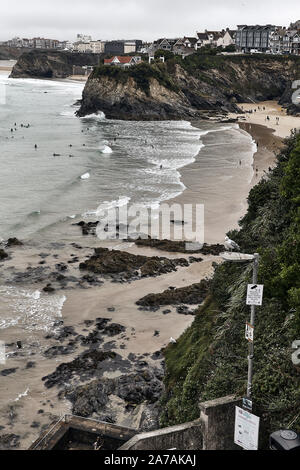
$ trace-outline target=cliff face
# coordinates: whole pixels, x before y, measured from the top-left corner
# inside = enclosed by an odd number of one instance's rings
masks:
[[[185,116],[194,117],[198,114],[197,109],[193,108],[183,92],[177,93],[164,87],[156,79],[151,78],[149,82],[149,95],[140,89],[134,79],[130,76],[124,83],[113,80],[107,77],[89,79],[84,89],[82,103],[78,115],[82,116],[96,112],[100,110],[104,112],[107,118],[113,119],[136,120],[150,120],[179,119]]]
[[[174,58],[164,64],[159,63],[150,66],[144,63],[128,70],[121,70],[114,67],[98,66],[91,75],[84,89],[82,103],[78,115],[82,116],[102,110],[108,118],[148,120],[177,119],[187,117],[206,116],[212,113],[219,112],[223,113],[239,111],[238,103],[276,99],[280,99],[283,95],[282,104],[288,106],[292,82],[300,76],[300,58],[239,56],[202,56],[197,53],[183,60]]]
[[[23,53],[14,67],[10,76],[12,78],[65,78],[73,74],[73,65],[81,66],[90,65],[94,66],[98,64],[102,56],[98,54],[80,53],[73,53],[65,51],[47,51],[32,50],[32,51]]]

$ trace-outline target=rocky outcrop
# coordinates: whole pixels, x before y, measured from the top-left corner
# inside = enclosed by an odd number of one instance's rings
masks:
[[[213,113],[239,112],[238,103],[275,99],[279,99],[298,77],[300,61],[297,57],[239,56],[208,56],[195,54],[184,59],[172,59],[164,64],[157,64],[151,65],[141,64],[128,70],[122,70],[111,67],[100,66],[94,70],[86,84],[80,109],[77,115],[82,116],[100,111],[104,112],[107,118],[133,120],[155,120],[188,118],[200,116],[207,117]]]
[[[184,117],[195,118],[200,115],[196,108],[193,108],[183,92],[177,93],[164,87],[155,79],[150,79],[150,95],[148,95],[142,90],[138,86],[134,79],[131,77],[124,83],[113,80],[109,77],[103,77],[101,78],[91,78],[84,89],[82,103],[78,115],[82,116],[100,111],[104,112],[107,118],[115,119],[134,120],[149,120],[178,119]]]
[[[93,255],[85,262],[80,264],[79,267],[82,270],[86,270],[98,274],[113,276],[118,275],[122,275],[124,280],[135,279],[141,277],[156,276],[174,271],[175,271],[178,266],[188,266],[189,264],[186,259],[172,259],[156,257],[138,256],[126,252],[115,250],[111,250],[104,248],[96,248]]]
[[[73,66],[94,66],[98,64],[102,54],[82,53],[73,53],[65,51],[47,51],[31,50],[33,51],[23,53],[12,70],[10,77],[13,78],[65,78],[73,74]]]
[[[93,381],[88,384],[69,390],[64,394],[66,398],[70,400],[73,405],[72,412],[76,415],[85,417],[89,417],[94,413],[100,414],[108,403],[111,395],[117,396],[130,406],[138,405],[146,401],[150,403],[156,402],[160,397],[163,389],[161,373],[155,370],[143,370],[127,375],[123,375],[115,379],[111,379],[103,378]]]
[[[150,294],[137,301],[137,305],[148,307],[153,307],[165,305],[174,305],[183,304],[192,305],[201,304],[204,300],[208,293],[209,289],[209,281],[203,279],[200,283],[194,284],[190,286],[185,287],[176,289],[171,288],[161,293],[155,294]]]

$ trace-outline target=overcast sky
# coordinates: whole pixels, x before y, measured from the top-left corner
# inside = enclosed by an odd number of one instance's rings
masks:
[[[18,0],[10,1],[0,0],[0,40],[5,40],[15,36],[26,37],[42,36],[53,38],[75,40],[77,32],[92,35],[94,39],[109,39],[134,38],[148,40],[160,37],[176,37],[194,35],[196,31],[207,29],[221,29],[226,27],[235,28],[237,24],[264,24],[289,25],[291,21],[300,20],[300,0],[162,0],[52,0],[48,1],[36,0]]]

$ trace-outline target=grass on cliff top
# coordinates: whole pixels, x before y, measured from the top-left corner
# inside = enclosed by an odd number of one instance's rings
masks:
[[[173,81],[166,66],[162,63],[156,63],[152,65],[144,62],[126,69],[116,66],[110,66],[100,65],[94,69],[90,78],[108,77],[117,81],[117,82],[125,84],[130,76],[134,79],[138,88],[142,90],[148,97],[150,93],[150,80],[155,79],[163,86],[172,91],[177,92],[180,90]]]
[[[148,96],[150,95],[150,80],[154,78],[161,85],[171,91],[178,93],[182,88],[182,84],[177,83],[175,75],[176,65],[180,65],[188,74],[205,83],[210,86],[216,87],[225,93],[228,93],[228,79],[236,92],[242,96],[246,93],[252,96],[264,96],[272,99],[282,94],[281,84],[275,80],[274,83],[269,81],[263,83],[259,75],[256,71],[257,67],[263,66],[262,72],[265,69],[272,71],[272,64],[285,64],[291,70],[296,78],[300,73],[300,57],[292,56],[248,55],[228,56],[208,54],[198,52],[189,56],[184,59],[180,56],[168,55],[164,64],[158,60],[150,65],[146,61],[135,66],[125,69],[115,66],[108,66],[100,65],[94,69],[91,78],[108,77],[120,83],[125,84],[130,76],[134,79],[138,88]],[[238,77],[236,70],[236,65],[243,65],[247,74],[247,67],[252,78],[248,82]],[[214,73],[215,69],[219,72],[220,78],[216,80]],[[197,91],[201,96],[201,88]],[[222,79],[224,75],[224,84]]]
[[[286,148],[279,154],[277,167],[250,191],[248,212],[240,223],[241,230],[230,232],[231,237],[239,243],[243,252],[260,252],[259,282],[265,285],[263,306],[257,309],[253,387],[253,398],[256,412],[261,418],[264,431],[263,436],[281,428],[292,428],[300,433],[300,370],[292,362],[292,343],[300,338],[300,134],[291,137],[287,142]],[[166,369],[165,382],[165,393],[162,399],[161,425],[166,426],[192,420],[199,417],[198,403],[231,394],[245,395],[247,380],[247,343],[244,337],[245,323],[249,320],[250,311],[245,302],[247,285],[251,280],[251,265],[225,263],[216,268],[209,297],[204,306],[200,308],[193,324],[182,336],[175,345],[170,345],[165,352]]]

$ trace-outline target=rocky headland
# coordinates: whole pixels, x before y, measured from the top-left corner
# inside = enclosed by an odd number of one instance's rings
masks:
[[[209,56],[198,54],[194,54],[182,60],[179,56],[168,60],[164,63],[157,62],[151,65],[144,62],[127,70],[101,65],[95,68],[87,81],[78,115],[83,116],[101,111],[110,119],[141,120],[187,119],[199,117],[207,118],[213,115],[223,116],[230,112],[240,112],[239,103],[254,102],[274,99],[281,100],[281,104],[286,106],[293,112],[290,99],[293,81],[299,77],[300,59],[296,57],[242,56]]]
[[[51,50],[47,51],[43,50],[31,50],[30,52],[25,52],[20,56],[11,73],[10,77],[13,78],[66,78],[73,75],[73,66],[96,66],[99,62],[102,56],[101,54],[83,53],[73,53],[65,51],[57,51]]]

